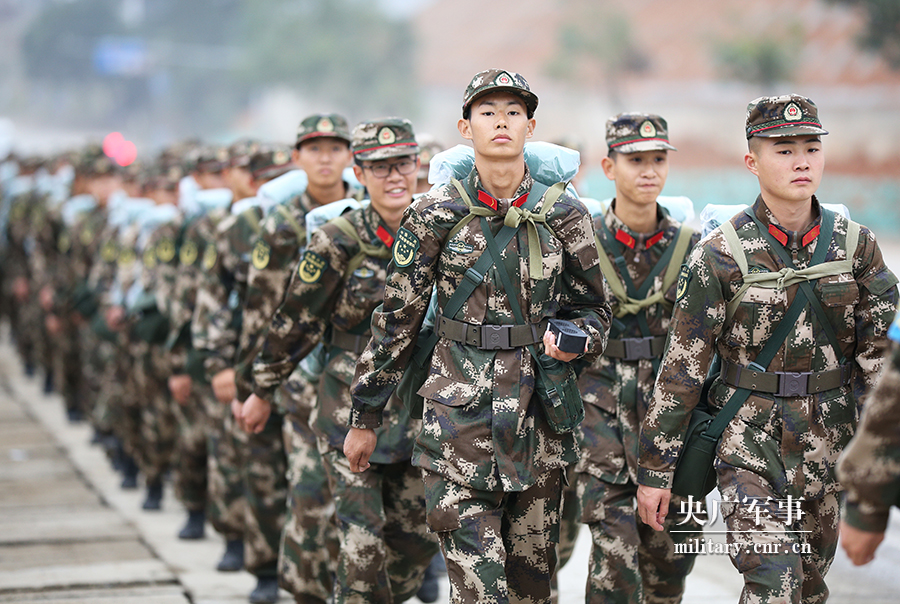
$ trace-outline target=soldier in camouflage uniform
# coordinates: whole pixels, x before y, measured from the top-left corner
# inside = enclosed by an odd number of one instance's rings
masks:
[[[824,579],[837,547],[839,485],[834,474],[837,457],[854,432],[859,404],[883,367],[887,332],[897,304],[897,279],[886,266],[872,232],[822,207],[814,195],[823,172],[822,128],[813,102],[799,95],[758,98],[747,107],[746,131],[749,147],[744,164],[759,180],[761,193],[751,208],[734,216],[699,243],[681,270],[667,349],[640,436],[638,504],[641,520],[660,531],[667,515],[674,470],[689,421],[715,353],[721,360],[721,370],[711,387],[708,400],[714,414],[734,395],[748,396],[727,425],[717,448],[715,466],[733,564],[745,577],[741,602],[824,602],[828,594]]]
[[[216,229],[215,257],[198,294],[194,317],[198,327],[192,334],[195,347],[204,353],[204,368],[215,389],[221,375],[236,366],[239,350],[248,348],[247,336],[242,329],[242,301],[247,296],[247,279],[254,245],[261,231],[261,221],[265,211],[260,205],[260,200],[256,197],[236,201],[231,207],[231,214],[219,222]],[[266,427],[258,442],[255,438],[259,434],[249,435],[240,452],[242,477],[247,504],[244,528],[244,567],[258,578],[257,586],[250,595],[251,602],[273,602],[277,597],[278,548],[283,526],[287,495],[286,460],[281,439],[282,427],[276,416]],[[250,169],[255,188],[290,169],[290,154],[280,147],[267,146],[258,150],[251,156]],[[235,398],[232,402],[232,412],[240,426],[240,406]],[[216,396],[220,401],[223,389],[220,383]]]
[[[695,555],[676,554],[674,544],[701,536],[688,530],[702,528],[695,522],[677,527],[679,533],[655,532],[637,520],[635,505],[639,426],[651,397],[674,301],[678,269],[700,236],[682,225],[657,203],[668,173],[668,151],[676,149],[668,142],[667,122],[658,115],[626,112],[609,119],[606,124],[608,155],[601,164],[606,177],[615,182],[616,195],[605,214],[593,219],[599,245],[607,257],[602,265],[607,282],[614,282],[613,324],[605,353],[580,375],[579,384],[585,403],[585,419],[581,426],[581,457],[576,471],[583,521],[590,526],[592,542],[586,602],[680,602],[685,579],[693,564]],[[667,530],[674,526],[681,499],[673,498]]]
[[[890,513],[891,506],[900,506],[900,397],[900,315],[897,315],[887,335],[892,341],[892,351],[883,373],[868,397],[866,407],[860,419],[859,429],[843,453],[838,465],[838,477],[846,492],[840,529],[842,547],[855,565],[862,565],[871,561],[879,544],[883,541]]]
[[[415,189],[418,150],[409,120],[387,118],[361,123],[353,131],[354,173],[371,195],[370,206],[348,212],[314,232],[291,281],[284,301],[275,315],[259,356],[254,364],[255,393],[245,405],[270,400],[276,388],[290,376],[296,365],[325,337],[328,362],[320,380],[312,423],[332,488],[340,532],[340,549],[334,593],[336,602],[402,602],[416,594],[432,556],[438,551],[437,542],[427,533],[421,476],[410,462],[413,441],[421,423],[410,420],[407,409],[395,397],[386,409],[370,471],[354,475],[341,451],[351,408],[349,386],[359,355],[369,337],[369,317],[381,300],[390,251],[403,211],[408,207]],[[254,418],[247,428],[253,429],[262,418]]]
[[[276,206],[263,220],[261,234],[254,248],[253,260],[248,275],[248,293],[244,301],[242,330],[248,335],[248,348],[241,351],[237,383],[237,399],[245,402],[253,392],[252,362],[259,350],[265,331],[281,302],[307,240],[306,214],[313,209],[341,199],[363,196],[361,189],[343,180],[343,170],[351,163],[350,134],[345,118],[335,114],[314,114],[303,119],[299,125],[293,158],[294,164],[306,172],[308,182],[305,190],[286,203]],[[333,503],[322,461],[309,420],[315,400],[315,386],[306,379],[298,367],[278,388],[274,401],[276,412],[283,415],[283,442],[288,455],[288,479],[290,492],[279,554],[279,583],[300,601],[323,601],[332,594],[338,547]],[[255,414],[252,405],[245,405],[241,412],[246,422]]]
[[[371,341],[357,364],[345,451],[352,471],[364,471],[376,442],[374,429],[382,424],[385,406],[409,362],[435,286],[439,314],[487,245],[483,227],[495,232],[505,223],[520,227],[501,253],[504,270],[511,272],[516,291],[504,289],[494,266],[454,317],[440,317],[429,376],[417,393],[425,398],[423,425],[413,452],[413,464],[424,470],[428,526],[438,534],[447,564],[453,602],[550,602],[550,579],[556,565],[556,547],[564,468],[578,459],[574,434],[554,432],[535,393],[536,363],[525,346],[543,342],[547,356],[568,363],[581,355],[560,351],[552,334],[543,332],[548,318],[572,319],[588,336],[584,356],[590,362],[604,349],[609,320],[589,211],[579,202],[565,193],[552,205],[542,196],[530,211],[521,208],[535,184],[524,160],[524,143],[533,133],[537,99],[521,75],[494,69],[478,73],[465,91],[459,132],[475,146],[475,167],[462,183],[445,185],[416,200],[405,213],[393,250],[393,264],[387,276],[383,309],[373,314]],[[510,336],[509,344],[482,341],[480,325]],[[529,325],[515,328],[514,296]],[[471,211],[476,219],[458,225]]]

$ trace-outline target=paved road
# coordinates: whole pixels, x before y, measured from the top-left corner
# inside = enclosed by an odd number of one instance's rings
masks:
[[[120,490],[118,476],[113,473],[100,450],[89,445],[90,428],[66,423],[60,397],[41,395],[37,380],[24,378],[18,363],[5,340],[0,346],[0,603],[69,604],[80,602],[103,604],[229,604],[244,602],[255,581],[247,573],[225,574],[212,570],[223,549],[223,541],[207,526],[207,538],[197,542],[183,542],[174,537],[186,517],[167,486],[162,512],[140,511],[143,492]],[[900,585],[900,514],[895,510],[892,528],[875,562],[861,569],[853,568],[840,552],[827,579],[832,591],[831,604],[896,604]],[[737,602],[742,580],[725,556],[709,555],[700,557],[688,582],[685,603],[722,604]],[[581,531],[572,561],[560,572],[560,604],[575,604],[583,601],[590,541],[587,529]],[[442,585],[442,604],[447,602],[448,587]],[[291,601],[285,593],[282,602]]]

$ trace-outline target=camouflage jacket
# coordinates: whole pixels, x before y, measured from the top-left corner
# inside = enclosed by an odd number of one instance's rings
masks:
[[[820,278],[814,287],[852,371],[850,384],[815,394],[789,397],[753,392],[726,428],[717,452],[718,461],[762,475],[783,496],[818,498],[838,488],[833,472],[838,455],[852,435],[862,397],[882,369],[888,331],[897,303],[897,279],[885,265],[873,233],[863,227],[852,255],[852,272]],[[714,352],[723,360],[746,367],[754,361],[799,292],[799,283],[780,289],[749,287],[730,323],[725,324],[726,305],[744,281],[720,227],[697,244],[679,278],[679,294],[671,322],[668,346],[651,404],[641,430],[638,482],[650,486],[668,488],[693,408],[696,404]],[[807,305],[766,370],[770,372],[806,372],[838,369],[839,362],[817,315]],[[778,272],[784,265],[762,236],[752,219],[742,212],[730,220],[743,246],[750,272]],[[817,236],[821,218],[818,202],[813,198],[814,211],[819,215],[805,232],[787,233],[773,225],[778,223],[760,198],[751,209],[766,228],[779,230],[799,269],[808,266],[816,246],[824,243]],[[848,221],[838,214],[825,261],[844,260]],[[719,376],[710,390],[710,405],[719,410],[736,391]]]
[[[842,455],[837,469],[841,484],[846,490],[846,496],[843,519],[856,528],[872,532],[883,532],[887,525],[891,505],[900,505],[900,399],[900,346],[896,341],[893,345],[893,351],[877,384],[868,397],[865,409],[861,417],[859,429]]]
[[[247,347],[239,351],[236,379],[239,400],[245,400],[253,392],[253,361],[259,352],[263,335],[278,307],[284,299],[288,283],[300,258],[300,252],[307,244],[306,214],[320,205],[306,191],[282,205],[277,206],[268,212],[261,225],[261,233],[255,244],[251,264],[248,270],[247,292],[243,302],[243,314],[242,337],[247,343]],[[291,393],[299,394],[305,391],[304,378],[295,374],[281,391],[283,395],[281,402],[291,411],[297,411],[296,405],[311,407],[312,400],[295,400]],[[357,188],[345,184],[346,196],[357,194]]]
[[[384,259],[366,255],[359,266],[347,276],[348,262],[360,252],[360,244],[332,222],[315,231],[291,280],[285,300],[273,318],[261,351],[254,364],[255,392],[268,400],[277,386],[291,375],[297,363],[325,336],[328,359],[324,374],[320,380],[312,425],[317,435],[335,449],[342,450],[351,411],[350,386],[362,346],[369,340],[369,318],[382,300],[389,259],[389,244],[393,244],[393,236],[372,206],[344,214],[363,242],[384,249]],[[407,409],[395,396],[391,398],[380,414],[377,448],[371,459],[376,463],[394,463],[410,459],[414,439],[421,424],[410,420]],[[352,333],[360,349],[351,350],[335,345]]]
[[[579,376],[579,386],[585,405],[586,415],[581,427],[581,454],[577,471],[587,472],[604,481],[615,483],[636,482],[638,442],[640,424],[646,414],[655,382],[658,364],[651,359],[625,360],[603,354]],[[614,213],[615,200],[603,215],[593,219],[597,237],[613,267],[618,253],[623,257],[634,289],[640,289],[668,248],[674,245],[681,223],[670,217],[665,210],[657,206],[658,227],[650,234],[633,233]],[[671,307],[674,303],[677,285],[673,283],[663,295],[668,304],[653,304],[644,310],[650,335],[665,338],[671,317]],[[636,315],[629,314],[612,320],[609,340],[644,337]],[[648,296],[661,291],[668,266],[668,259],[662,259],[665,264],[654,278],[653,285],[649,287]],[[613,295],[608,295],[614,317],[619,307],[619,302]],[[689,251],[699,239],[699,233],[691,235]],[[606,239],[606,232],[613,236],[613,242]],[[682,259],[676,259],[676,267],[682,263]]]
[[[429,376],[419,392],[426,399],[422,431],[417,440],[413,464],[441,474],[457,482],[485,491],[519,491],[533,486],[542,472],[576,462],[577,452],[574,434],[558,435],[549,426],[534,394],[534,362],[527,349],[485,350],[442,338],[435,347]],[[443,307],[487,246],[480,222],[485,219],[495,234],[501,227],[512,200],[492,200],[483,189],[476,169],[466,178],[468,190],[480,192],[472,202],[497,210],[497,216],[469,221],[448,243],[448,232],[470,212],[456,189],[448,184],[417,199],[405,213],[394,249],[394,265],[387,277],[383,310],[372,315],[373,338],[358,363],[353,388],[352,427],[373,428],[380,424],[383,409],[409,361],[435,285],[439,308]],[[591,218],[582,204],[564,194],[547,214],[547,226],[537,224],[541,257],[541,277],[532,281],[529,269],[528,235],[524,223],[500,254],[517,292],[505,292],[495,266],[491,269],[454,318],[475,325],[516,324],[508,296],[516,294],[526,320],[534,325],[552,316],[572,320],[588,333],[591,345],[586,359],[593,360],[605,347],[610,316],[603,290]],[[518,199],[530,192],[533,181],[528,170],[513,199]],[[533,210],[542,209],[542,199]]]
[[[209,380],[222,370],[235,367],[241,338],[242,302],[246,295],[246,284],[253,246],[260,233],[261,211],[259,207],[251,207],[239,214],[228,214],[216,224],[214,236],[215,254],[206,247],[204,251],[204,268],[208,262],[211,268],[203,270],[204,277],[198,285],[197,297],[191,326],[193,347],[207,355],[203,363]],[[217,218],[221,214],[210,213]]]
[[[89,211],[83,213],[69,231],[68,235],[71,246],[68,250],[66,263],[68,275],[68,283],[63,287],[62,294],[68,301],[72,301],[76,288],[87,284],[93,265],[100,257],[100,250],[104,242],[102,235],[107,225],[107,218],[108,214],[105,208],[98,205]]]

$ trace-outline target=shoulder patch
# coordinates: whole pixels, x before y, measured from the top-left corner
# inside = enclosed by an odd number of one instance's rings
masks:
[[[326,261],[318,254],[312,251],[306,251],[303,256],[298,268],[298,277],[305,283],[316,283],[321,277],[325,269],[328,265]]]
[[[372,277],[376,274],[373,270],[367,267],[360,267],[353,272],[353,276],[354,276],[360,279],[367,279]]]
[[[398,230],[392,251],[392,255],[395,265],[400,268],[404,268],[411,265],[420,246],[417,236],[403,226]]]
[[[195,242],[191,241],[186,241],[181,247],[179,254],[179,259],[182,266],[190,266],[195,263],[199,255],[199,251]]]
[[[146,248],[143,254],[143,263],[146,268],[151,269],[155,267],[157,259],[155,251],[153,248]]]
[[[260,239],[257,242],[254,247],[252,255],[252,266],[258,270],[262,270],[266,268],[270,259],[270,247],[266,242]]]
[[[454,253],[459,254],[471,254],[474,250],[474,246],[471,244],[463,242],[457,239],[453,239],[446,245],[446,249]]]
[[[167,263],[174,259],[176,251],[175,246],[171,239],[167,238],[163,238],[156,247],[156,253],[157,259],[163,263]]]
[[[692,275],[691,270],[688,264],[682,264],[678,278],[676,294],[676,302],[679,302],[685,295]]]
[[[216,264],[217,258],[217,252],[216,248],[214,244],[211,243],[206,245],[204,252],[203,259],[203,268],[206,270],[212,270]]]

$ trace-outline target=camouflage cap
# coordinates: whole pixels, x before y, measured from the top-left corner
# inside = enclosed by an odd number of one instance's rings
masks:
[[[625,154],[645,151],[662,150],[678,150],[669,143],[667,121],[660,116],[653,114],[638,112],[620,113],[608,119],[606,123],[606,140],[609,150]]]
[[[420,167],[417,178],[424,179],[428,178],[430,162],[433,157],[445,149],[445,147],[436,141],[432,135],[428,134],[419,134],[416,138],[419,145],[419,151]]]
[[[464,115],[474,101],[479,97],[489,93],[500,91],[507,91],[521,97],[525,103],[529,113],[529,117],[532,117],[538,104],[538,97],[533,93],[524,77],[514,72],[498,69],[487,69],[475,75],[466,89],[463,100],[462,110]]]
[[[255,140],[247,138],[241,138],[234,142],[228,147],[229,155],[229,165],[232,167],[248,167],[252,154],[259,149],[260,143]]]
[[[89,177],[103,176],[115,174],[118,170],[117,164],[108,156],[104,152],[100,144],[93,143],[82,149],[79,154],[75,164],[76,172]]]
[[[228,148],[219,146],[204,146],[196,150],[196,161],[193,168],[198,172],[207,173],[219,173],[229,166],[230,156]]]
[[[745,126],[747,138],[756,137],[781,137],[808,134],[824,135],[828,133],[822,126],[818,118],[816,106],[811,99],[795,94],[790,94],[773,97],[761,97],[748,103]]]
[[[347,121],[344,117],[337,114],[314,114],[303,119],[298,128],[296,143],[297,148],[305,141],[314,138],[320,138],[324,137],[335,138],[346,141],[348,144],[352,141]]]
[[[264,145],[251,155],[248,167],[254,180],[270,180],[287,172],[293,168],[291,157],[290,149],[285,146],[279,145]]]
[[[419,152],[419,147],[415,137],[411,122],[405,118],[389,117],[369,121],[358,124],[353,130],[351,148],[356,160],[380,160],[399,156],[414,155]]]
[[[187,173],[184,167],[184,160],[173,153],[171,149],[167,149],[161,153],[147,170],[147,186],[152,189],[156,189],[177,190],[180,181]]]

